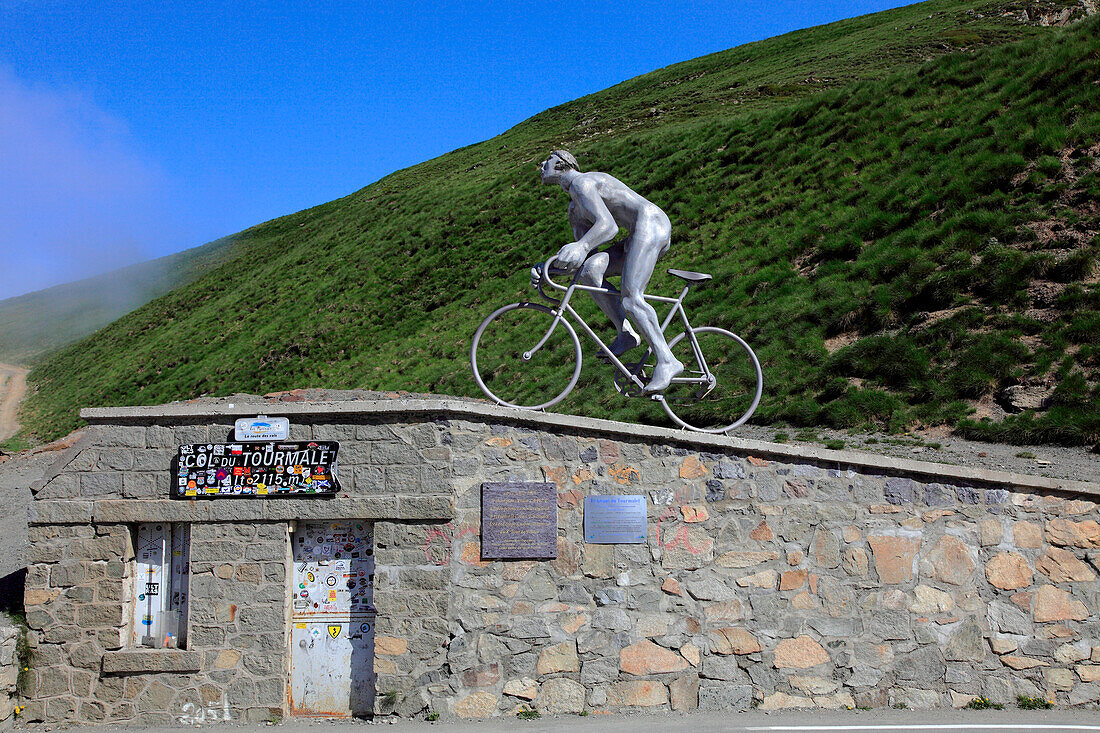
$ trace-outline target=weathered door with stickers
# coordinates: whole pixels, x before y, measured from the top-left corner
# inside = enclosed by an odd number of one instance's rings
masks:
[[[291,672],[289,693],[291,714],[324,717],[368,716],[373,710],[375,687],[374,660],[374,631],[375,611],[373,603],[374,566],[372,525],[361,520],[330,522],[299,522],[292,539],[294,566],[292,587]]]

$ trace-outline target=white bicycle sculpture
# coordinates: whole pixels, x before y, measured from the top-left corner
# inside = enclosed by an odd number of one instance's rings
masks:
[[[643,397],[659,402],[673,423],[687,429],[707,433],[725,433],[748,421],[761,399],[763,384],[760,362],[745,340],[727,330],[713,327],[691,327],[682,302],[692,286],[711,280],[708,274],[672,269],[666,271],[687,282],[678,298],[644,295],[651,303],[672,304],[660,325],[664,334],[678,314],[684,329],[668,343],[674,354],[686,367],[662,393],[647,394],[643,392],[656,361],[649,347],[637,363],[621,361],[569,303],[576,290],[612,294],[608,289],[577,284],[575,275],[567,287],[551,280],[562,272],[550,270],[552,259],[545,261],[537,292],[554,307],[530,302],[516,302],[497,309],[480,324],[473,337],[470,360],[474,378],[481,390],[498,405],[542,411],[561,402],[576,385],[582,369],[581,344],[569,317],[599,346],[601,358],[615,367],[614,386],[624,397]],[[564,293],[559,300],[546,294],[543,287],[547,284]]]

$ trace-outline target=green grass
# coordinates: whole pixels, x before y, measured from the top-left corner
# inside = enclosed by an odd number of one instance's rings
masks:
[[[542,113],[494,138],[394,174],[345,198],[254,227],[235,237],[228,262],[42,361],[29,376],[34,390],[23,408],[24,440],[49,440],[77,427],[79,406],[146,404],[237,392],[261,393],[300,387],[359,388],[480,396],[466,362],[471,335],[482,318],[501,304],[530,297],[527,268],[570,240],[562,191],[539,184],[534,166],[553,147],[569,147],[586,168],[611,172],[663,207],[674,221],[673,243],[648,291],[671,295],[679,286],[662,269],[677,266],[715,275],[686,301],[694,322],[732,329],[754,345],[765,371],[765,393],[753,422],[801,427],[870,428],[899,432],[914,425],[948,424],[977,439],[1083,444],[1100,438],[1100,290],[1094,280],[1100,222],[1090,202],[1100,199],[1099,152],[1088,150],[1100,133],[1098,18],[1061,30],[1023,25],[1004,11],[1022,12],[1023,3],[934,1],[789,34],[672,66]],[[580,385],[557,411],[660,424],[667,420],[652,401],[621,399],[589,346]],[[1009,384],[1052,374],[1069,383],[1047,411],[994,422],[973,417],[973,405]],[[1040,304],[1030,285],[1062,288],[1057,300]]]
[[[1017,700],[1017,706],[1021,709],[1050,709],[1054,707],[1054,703],[1041,697],[1034,697],[1023,695],[1018,695]]]
[[[1003,709],[1004,705],[1000,703],[994,703],[987,698],[982,696],[979,696],[971,699],[965,706],[966,709],[977,710],[983,710],[994,709],[999,710]]]

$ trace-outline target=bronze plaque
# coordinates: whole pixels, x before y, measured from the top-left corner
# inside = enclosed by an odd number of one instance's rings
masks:
[[[483,559],[529,558],[557,558],[557,491],[555,483],[529,482],[492,482],[482,484],[481,527]]]

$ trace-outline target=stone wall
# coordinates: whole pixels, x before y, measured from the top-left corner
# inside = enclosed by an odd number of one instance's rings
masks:
[[[422,686],[428,705],[466,717],[513,713],[524,703],[550,713],[632,708],[687,710],[799,707],[962,706],[978,693],[1005,704],[1024,694],[1072,706],[1100,701],[1100,582],[1100,516],[1093,500],[1014,492],[1002,487],[928,482],[834,466],[771,460],[757,455],[582,435],[570,436],[498,424],[454,420],[441,431],[455,456],[456,520],[445,528],[452,540],[449,554],[431,551],[429,560],[449,569],[454,590],[446,661],[419,654],[439,667],[441,677]],[[558,558],[551,562],[482,562],[479,549],[479,486],[495,480],[549,480],[558,484]],[[582,543],[582,504],[586,494],[639,494],[648,496],[650,537],[646,545],[598,545]]]
[[[213,423],[139,426],[90,426],[82,439],[63,454],[34,488],[25,601],[35,646],[26,716],[28,720],[158,724],[273,720],[287,714],[289,521],[300,519],[420,520],[453,517],[451,497],[429,493],[449,489],[438,474],[451,471],[445,462],[425,460],[386,424],[329,424],[317,427],[317,435],[341,440],[345,487],[362,487],[338,499],[167,501],[170,464],[178,444],[224,439],[232,429],[232,419]],[[191,524],[189,633],[186,650],[127,649],[133,526],[150,521],[186,522]],[[380,592],[377,602],[391,613],[380,622],[414,652],[446,641],[446,596],[442,574],[431,593]],[[412,523],[378,521],[376,532],[385,545],[378,552],[378,562],[394,564],[395,576],[408,580],[415,571],[404,568],[421,549],[422,532]],[[406,440],[438,439],[432,425],[401,426]],[[406,679],[414,669],[380,662],[379,671],[386,680]],[[293,437],[312,438],[312,426],[297,424]]]
[[[481,717],[512,714],[526,705],[547,712],[808,707],[958,707],[978,693],[1003,703],[1025,694],[1069,706],[1100,702],[1100,486],[1059,482],[825,450],[800,453],[797,448],[459,403],[416,403],[265,406],[264,414],[291,416],[294,437],[341,440],[341,495],[335,499],[168,501],[169,465],[179,443],[224,439],[235,417],[259,411],[177,406],[85,413],[94,424],[35,487],[26,604],[36,646],[28,716],[31,720],[154,723],[267,719],[286,713],[288,522],[299,519],[359,519],[374,522],[377,618],[375,656],[378,712],[412,716],[431,709],[444,716]],[[191,607],[187,650],[124,650],[132,524],[143,521],[191,522]],[[483,561],[480,556],[480,485],[499,480],[552,481],[558,486],[558,558],[552,561]],[[645,494],[650,534],[645,545],[585,545],[581,529],[583,497],[596,494]]]
[[[16,709],[19,703],[17,684],[19,671],[18,642],[22,632],[20,628],[9,620],[4,614],[0,613],[0,730],[12,727],[16,714]]]

